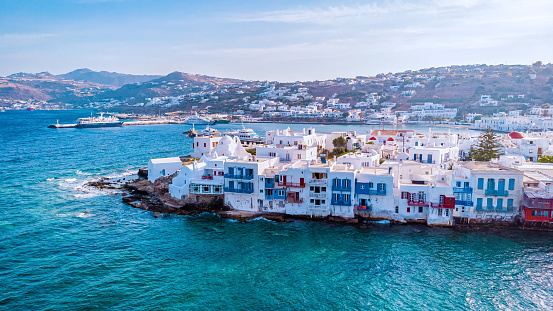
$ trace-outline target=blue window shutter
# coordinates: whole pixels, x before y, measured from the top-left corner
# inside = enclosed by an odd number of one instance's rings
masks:
[[[484,183],[484,178],[478,178],[478,186],[477,184],[478,189],[483,189]]]
[[[509,183],[508,188],[510,190],[514,190],[515,186],[515,179],[509,179]]]

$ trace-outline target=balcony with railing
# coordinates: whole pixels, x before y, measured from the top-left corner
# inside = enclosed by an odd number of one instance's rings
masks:
[[[499,213],[512,212],[514,211],[514,206],[505,206],[501,207],[493,206],[476,206],[476,211],[481,212],[495,212]]]
[[[408,200],[407,205],[412,206],[419,206],[428,207],[430,205],[429,202],[423,201],[409,201]]]
[[[202,175],[201,178],[203,180],[213,180],[213,176],[211,175]]]
[[[278,182],[278,186],[283,187],[294,187],[305,188],[306,184],[304,182],[296,183],[285,181],[287,182],[282,181],[284,182]]]
[[[529,198],[525,195],[523,199],[523,204],[526,208],[539,209],[553,209],[553,198]]]
[[[318,193],[310,192],[309,196],[313,198],[326,198],[326,193]]]
[[[225,173],[224,178],[229,179],[236,179],[251,180],[253,179],[253,175],[242,175],[230,174],[226,174]]]
[[[473,192],[473,188],[471,187],[453,187],[453,192],[458,193],[471,193]]]
[[[386,195],[386,189],[369,189],[368,194],[373,195]]]
[[[339,200],[332,199],[331,201],[331,205],[348,206],[352,205],[351,204],[351,200],[337,199]]]
[[[372,209],[372,204],[370,205],[357,205],[355,206],[358,211],[371,211]]]
[[[233,188],[225,187],[224,190],[226,192],[231,193],[235,193],[252,194],[254,192],[253,188],[251,189],[245,189]]]
[[[332,190],[335,191],[346,191],[351,192],[351,185],[339,185],[333,184],[332,186]]]
[[[324,184],[326,185],[328,181],[327,179],[311,179],[309,180],[310,184]]]
[[[485,189],[485,195],[490,196],[507,196],[509,195],[509,191],[505,190]]]
[[[436,208],[446,208],[453,209],[455,205],[452,206],[451,204],[441,203],[431,203],[431,207]]]
[[[288,192],[286,198],[286,199],[288,203],[303,203],[303,199],[299,197],[299,193],[297,192]]]
[[[455,203],[457,205],[468,206],[472,206],[474,205],[473,201],[463,200],[456,200]]]

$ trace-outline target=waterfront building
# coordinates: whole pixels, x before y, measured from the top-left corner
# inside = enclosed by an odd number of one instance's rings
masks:
[[[474,207],[465,205],[465,213],[458,216],[477,219],[494,219],[499,218],[508,220],[519,213],[522,198],[523,180],[524,175],[522,171],[493,163],[471,161],[456,165],[454,169],[456,178],[455,181],[462,181],[464,186],[466,181],[473,192],[470,197],[472,200]]]
[[[373,168],[363,167],[356,173],[355,188],[355,213],[363,217],[367,217],[377,219],[393,219],[395,211],[394,192],[394,177],[391,173],[390,169],[384,168]]]
[[[171,157],[167,158],[163,158],[153,159],[149,160],[148,165],[148,181],[155,182],[158,178],[162,177],[166,177],[171,175],[178,171],[182,166],[182,162],[179,157]]]
[[[526,222],[549,223],[553,223],[553,185],[549,185],[544,189],[535,188],[531,189],[526,189],[524,193],[522,211],[522,217]]]
[[[225,162],[224,177],[224,200],[225,204],[237,210],[248,211],[259,211],[259,200],[263,200],[264,193],[260,193],[260,182],[264,181],[261,173],[267,168],[278,162],[278,158],[263,158],[253,156],[247,159],[230,159]]]

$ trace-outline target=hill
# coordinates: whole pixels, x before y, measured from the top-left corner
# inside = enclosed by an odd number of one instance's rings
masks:
[[[113,72],[102,71],[98,72],[85,68],[82,69],[78,69],[71,72],[65,74],[57,75],[59,78],[72,80],[79,81],[83,81],[106,85],[115,86],[120,87],[126,84],[146,82],[152,80],[162,77],[158,75],[138,75],[124,74]]]

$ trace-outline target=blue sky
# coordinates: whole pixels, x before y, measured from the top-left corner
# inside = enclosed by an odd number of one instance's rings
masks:
[[[553,0],[470,0],[318,1],[243,1],[95,0],[0,0],[0,76],[18,72],[36,72],[47,71],[57,74],[83,68],[138,74],[165,74],[176,71],[246,79],[292,81],[350,77],[447,65],[483,63],[529,64],[537,60],[553,63]]]

